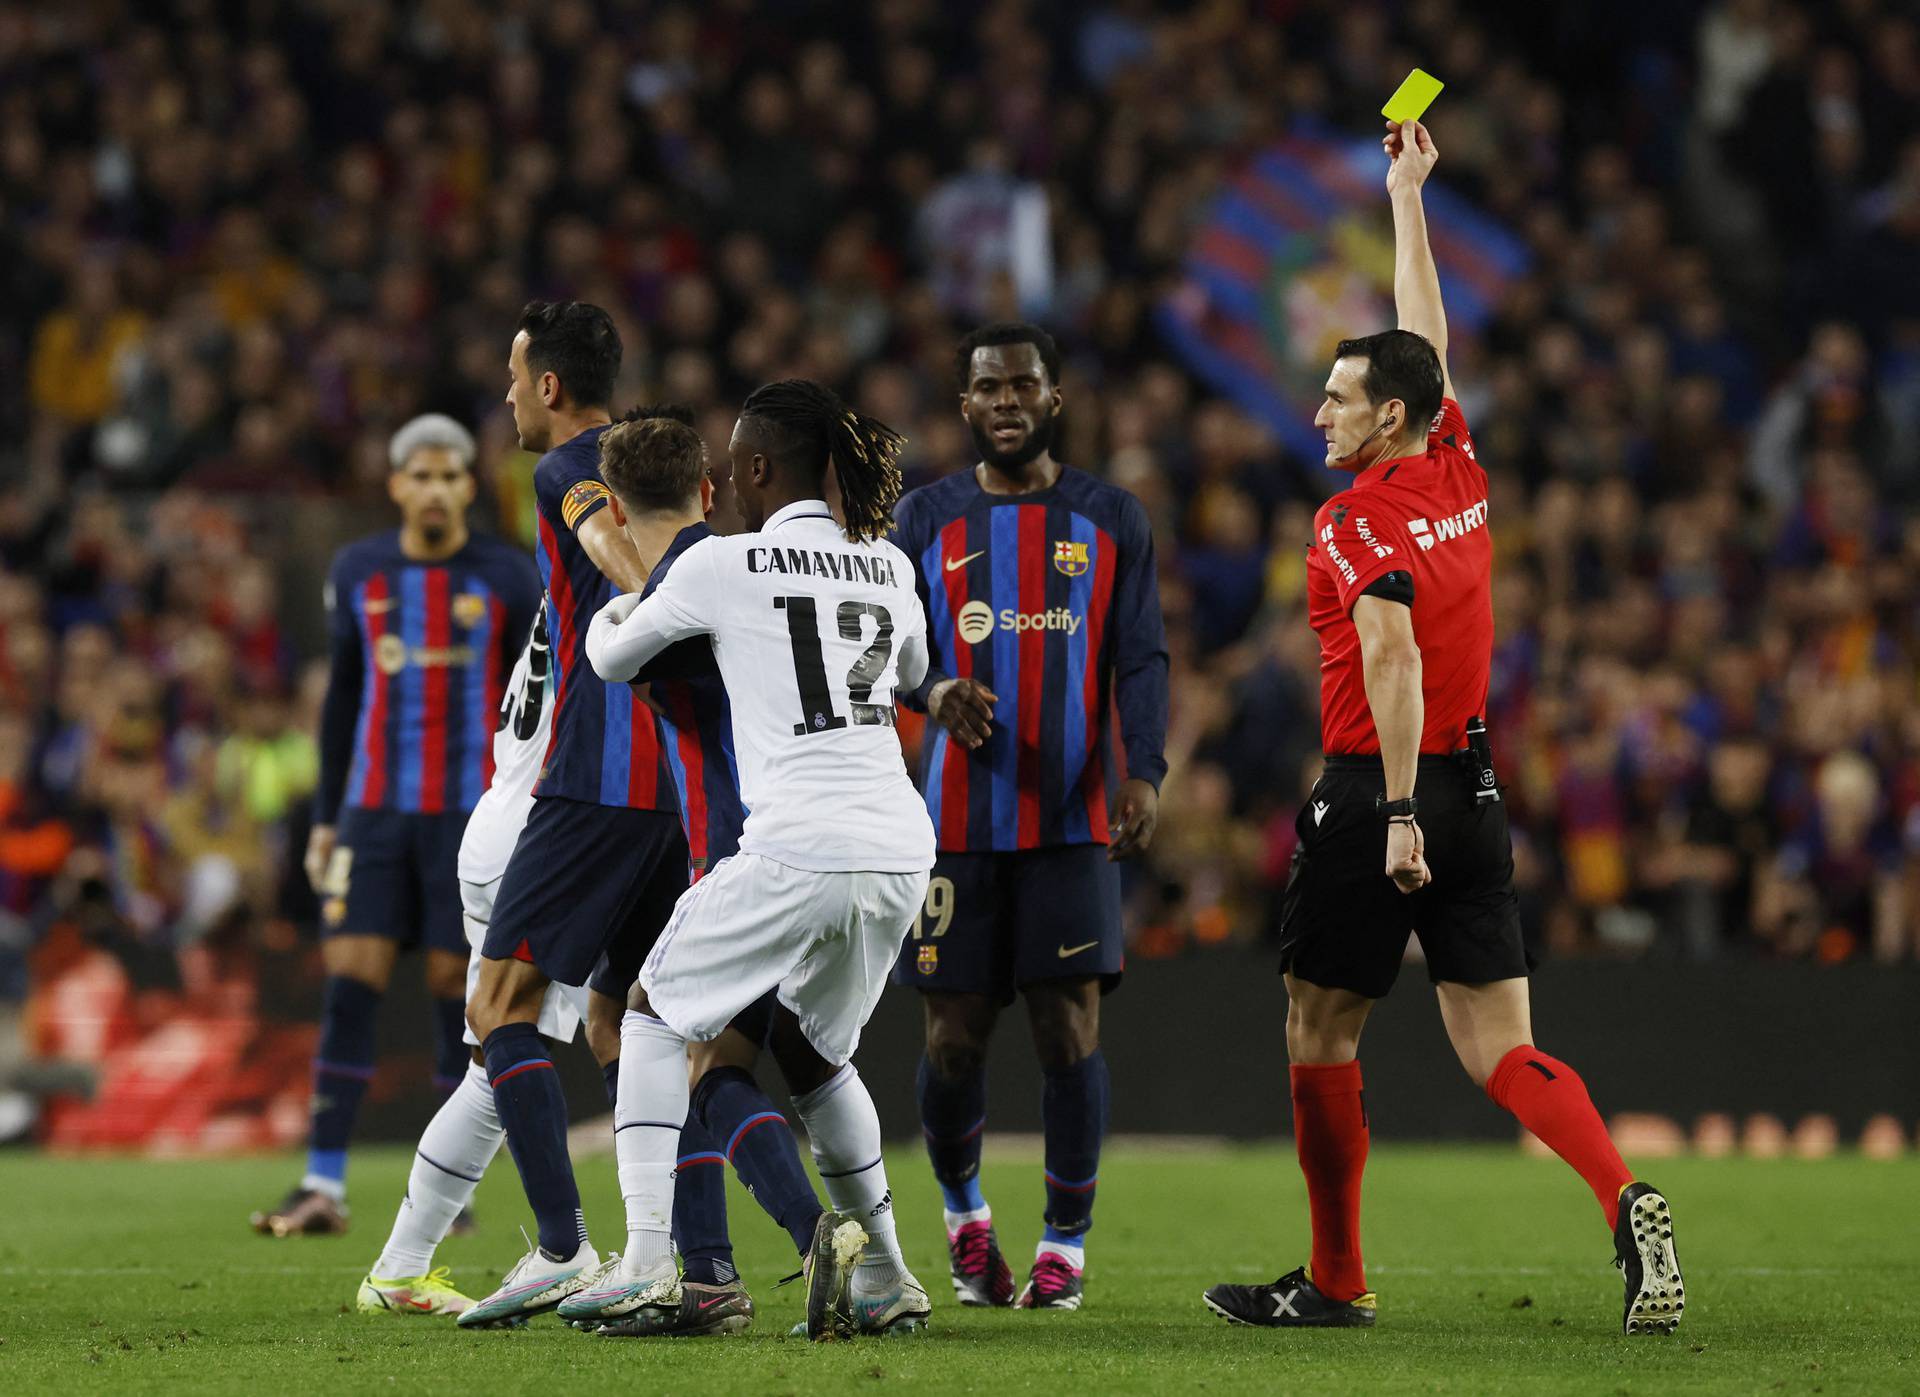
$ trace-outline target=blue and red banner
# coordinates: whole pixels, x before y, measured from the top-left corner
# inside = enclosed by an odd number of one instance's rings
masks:
[[[1214,196],[1193,237],[1180,281],[1157,310],[1160,329],[1198,376],[1272,429],[1293,450],[1317,460],[1325,442],[1312,423],[1337,341],[1392,327],[1393,235],[1385,185],[1385,162],[1377,142],[1295,135],[1255,157]],[[1430,182],[1425,192],[1430,234],[1452,332],[1473,333],[1492,313],[1506,284],[1527,270],[1530,256],[1521,238],[1459,196]]]

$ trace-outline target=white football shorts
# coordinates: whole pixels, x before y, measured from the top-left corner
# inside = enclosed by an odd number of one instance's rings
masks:
[[[467,999],[471,1003],[478,981],[482,957],[481,952],[502,876],[498,875],[484,884],[460,880],[464,930],[470,949],[466,978]],[[551,984],[545,994],[537,1022],[538,1033],[563,1043],[570,1042],[585,1017],[589,993],[584,987]],[[480,1046],[469,1021],[464,1030],[464,1041],[470,1046]]]
[[[929,872],[816,872],[795,868],[760,855],[739,852],[721,861],[678,900],[670,920],[642,968],[641,979],[655,1014],[686,1039],[702,1042],[716,1037],[738,1013],[773,988],[821,1056],[836,1065],[849,1061],[886,985],[894,961],[926,894]]]

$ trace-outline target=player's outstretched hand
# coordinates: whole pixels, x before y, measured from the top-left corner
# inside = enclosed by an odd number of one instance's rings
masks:
[[[1386,873],[1403,894],[1417,891],[1431,881],[1432,875],[1424,857],[1424,835],[1416,822],[1396,821],[1388,824],[1387,834]]]
[[[311,887],[316,893],[320,893],[336,842],[336,828],[332,825],[314,825],[311,830],[303,864],[304,871]]]
[[[1146,851],[1157,827],[1158,792],[1150,782],[1135,778],[1123,781],[1110,824],[1108,854],[1110,860],[1128,859]]]
[[[1417,188],[1423,185],[1438,159],[1438,152],[1430,134],[1419,121],[1410,120],[1403,123],[1387,122],[1387,134],[1383,139],[1383,149],[1390,159],[1386,182],[1390,194],[1402,188]]]
[[[977,680],[962,678],[943,680],[932,688],[928,695],[928,713],[931,718],[945,728],[968,749],[977,749],[990,737],[994,705],[998,697]]]

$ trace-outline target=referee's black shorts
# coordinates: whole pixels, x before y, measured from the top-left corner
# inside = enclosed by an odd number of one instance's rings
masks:
[[[1374,807],[1386,787],[1379,757],[1331,756],[1295,824],[1299,837],[1283,902],[1280,939],[1282,971],[1320,986],[1382,999],[1394,985],[1410,932],[1419,936],[1431,979],[1474,984],[1526,975],[1533,965],[1523,941],[1513,883],[1513,861],[1504,801],[1476,802],[1471,772],[1452,756],[1421,756],[1415,792],[1432,882],[1413,894],[1402,894],[1385,874],[1386,824]]]

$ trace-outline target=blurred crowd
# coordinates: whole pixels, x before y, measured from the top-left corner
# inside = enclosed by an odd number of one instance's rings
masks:
[[[319,564],[348,531],[383,527],[386,438],[415,412],[444,410],[475,426],[494,526],[527,537],[531,472],[502,404],[513,319],[529,296],[586,298],[613,309],[627,348],[617,401],[684,400],[717,450],[747,389],[786,374],[823,379],[909,434],[912,484],[972,464],[951,381],[956,334],[988,316],[1040,319],[1067,351],[1063,458],[1137,491],[1153,516],[1174,661],[1172,751],[1157,844],[1129,885],[1138,956],[1267,935],[1317,753],[1317,648],[1304,619],[1304,556],[1313,506],[1339,483],[1212,392],[1158,341],[1153,320],[1208,196],[1242,159],[1300,123],[1372,137],[1379,102],[1417,62],[1450,82],[1431,118],[1445,182],[1515,230],[1532,254],[1480,336],[1455,336],[1452,369],[1491,480],[1499,644],[1488,720],[1509,792],[1528,929],[1555,952],[1909,959],[1920,945],[1920,613],[1920,201],[1920,26],[1892,0],[1513,7],[1456,0],[1161,3],[443,0],[398,4],[92,0],[63,7],[0,5],[0,1004],[16,1014],[30,975],[78,945],[113,947],[129,974],[185,992],[311,916],[292,858],[313,779]]]

